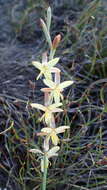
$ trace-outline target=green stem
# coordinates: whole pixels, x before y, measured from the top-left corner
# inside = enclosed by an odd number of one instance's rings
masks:
[[[45,155],[44,157],[44,168],[43,179],[42,186],[42,190],[46,190],[46,186],[47,176],[47,160]]]
[[[56,49],[54,49],[51,47],[50,51],[49,60],[52,60],[55,54]]]

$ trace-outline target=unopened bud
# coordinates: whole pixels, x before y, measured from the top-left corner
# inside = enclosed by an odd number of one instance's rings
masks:
[[[58,46],[61,40],[61,35],[59,34],[57,35],[56,35],[53,41],[52,45],[53,49],[56,49]]]

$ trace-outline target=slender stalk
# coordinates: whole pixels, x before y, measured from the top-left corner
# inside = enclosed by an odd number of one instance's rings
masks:
[[[49,93],[50,92],[46,91],[44,93],[44,102],[45,106],[49,105]]]
[[[43,172],[43,178],[42,178],[42,190],[46,190],[46,181],[47,181],[47,158],[46,155],[44,155],[44,160],[43,161],[44,162],[44,172]],[[46,91],[44,91],[44,104],[47,105],[49,104],[49,92],[46,90]],[[48,146],[46,146],[45,142],[46,142],[46,139],[44,140],[44,151],[47,151],[47,149],[49,149],[49,144],[48,144]],[[49,142],[48,142],[49,143]]]
[[[46,186],[47,176],[47,163],[46,154],[44,157],[44,168],[43,179],[42,186],[42,190],[46,190]]]
[[[60,70],[59,70],[55,72],[55,83],[59,85],[60,83]]]
[[[55,54],[56,49],[53,49],[51,46],[50,51],[49,60],[52,60]]]

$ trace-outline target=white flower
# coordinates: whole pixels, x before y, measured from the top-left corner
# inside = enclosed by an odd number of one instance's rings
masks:
[[[47,137],[48,141],[49,141],[51,137],[52,143],[56,146],[58,144],[59,140],[58,136],[57,135],[57,134],[65,132],[65,130],[71,128],[68,126],[61,126],[56,128],[52,128],[46,127],[44,128],[40,131],[43,132],[43,134],[43,135],[42,134],[42,133],[40,134],[42,136],[47,136],[46,139]]]
[[[44,172],[44,167],[48,168],[49,164],[49,158],[53,157],[54,156],[58,156],[58,153],[57,153],[60,148],[59,146],[56,146],[50,149],[50,150],[46,152],[42,152],[41,150],[37,149],[30,149],[29,152],[36,153],[37,154],[38,153],[42,155],[43,156],[39,158],[41,158],[41,171]],[[44,159],[46,159],[46,162],[44,162]],[[44,163],[46,163],[45,167],[44,164]]]
[[[61,92],[65,89],[63,88],[65,88],[73,84],[73,81],[66,81],[59,84],[57,84],[54,82],[50,80],[45,79],[43,80],[46,85],[50,88],[51,88],[51,92],[50,96],[53,101],[54,98],[55,103],[59,103],[60,102],[60,98],[63,99],[63,96]]]
[[[37,80],[43,75],[46,77],[44,78],[51,80],[52,78],[51,74],[52,70],[59,60],[59,58],[55,58],[53,59],[48,62],[44,62],[40,63],[41,62],[33,61],[32,63],[36,68],[40,70],[40,74],[38,75]]]
[[[63,110],[57,107],[62,106],[62,103],[54,104],[48,106],[44,106],[40,104],[31,103],[30,105],[34,108],[40,109],[41,110],[45,112],[40,120],[44,120],[43,119],[45,120],[46,124],[50,124],[53,118],[53,113],[58,112],[62,112]]]

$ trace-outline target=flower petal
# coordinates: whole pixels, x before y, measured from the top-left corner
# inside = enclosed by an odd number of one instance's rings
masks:
[[[73,84],[75,82],[73,81],[66,81],[59,84],[60,91],[61,90],[62,90],[67,87]]]
[[[59,112],[63,112],[63,110],[59,108],[55,108],[53,111],[53,113]]]
[[[34,108],[41,109],[39,110],[45,111],[46,109],[46,107],[40,104],[33,103],[29,104]]]
[[[51,70],[52,73],[61,72],[60,69],[56,68],[58,67],[53,67]]]
[[[52,112],[49,108],[49,111],[48,108],[45,112],[45,116],[47,119],[52,117]]]
[[[37,149],[30,149],[29,152],[36,153],[44,154],[43,153],[41,150]]]
[[[47,86],[51,88],[55,88],[56,85],[53,81],[44,79],[43,81],[45,84]]]
[[[41,118],[39,118],[40,123],[43,119],[44,122],[45,118],[45,114],[43,114]]]
[[[44,75],[47,80],[51,80],[52,78],[51,72],[48,70],[45,72],[44,71]]]
[[[37,77],[36,79],[38,80],[42,75],[42,70]]]
[[[41,70],[42,68],[42,64],[40,62],[34,61],[32,63],[37,69]]]
[[[54,99],[56,104],[60,103],[60,92],[54,91]]]
[[[65,132],[65,130],[71,128],[68,126],[61,126],[55,129],[56,133],[57,134]]]
[[[51,67],[55,66],[58,62],[60,58],[55,58],[51,60],[48,62],[49,67]]]
[[[55,133],[51,135],[52,143],[56,146],[58,144],[59,140],[58,135],[57,137],[56,133]]]
[[[56,103],[51,105],[50,104],[49,109],[53,110],[51,111],[54,112],[54,109],[58,107],[62,106],[62,103],[58,103],[56,104]]]
[[[43,132],[50,133],[52,132],[52,128],[46,127],[44,129],[43,127],[41,131]]]
[[[56,155],[57,151],[61,148],[58,146],[56,146],[52,148],[47,152],[47,157],[49,158],[53,156],[56,156],[57,154]]]

